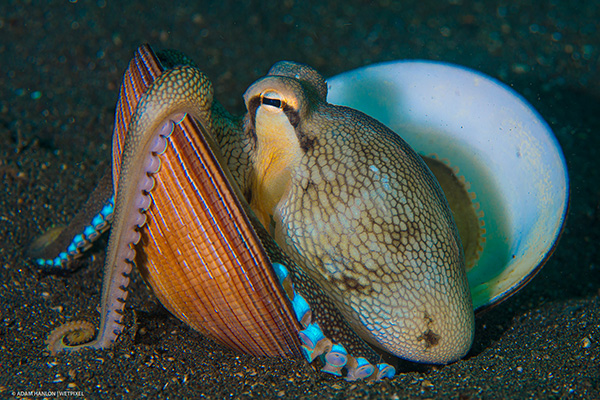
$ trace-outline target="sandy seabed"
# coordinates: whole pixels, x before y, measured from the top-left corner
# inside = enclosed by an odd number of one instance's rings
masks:
[[[38,1],[3,2],[0,6],[0,170],[3,188],[0,201],[0,398],[296,398],[438,398],[471,399],[538,398],[600,398],[600,264],[598,246],[600,227],[600,170],[599,165],[600,131],[600,5],[595,1],[504,2],[488,0],[341,2],[337,3],[288,1],[280,2],[199,2],[177,5],[172,2]],[[74,272],[53,275],[36,267],[23,253],[30,242],[53,225],[66,223],[74,215],[110,163],[110,144],[114,108],[121,76],[135,49],[146,41],[156,49],[175,48],[192,56],[214,83],[217,98],[231,111],[243,113],[242,92],[275,62],[286,59],[309,63],[327,76],[372,63],[398,59],[428,59],[452,62],[482,71],[512,86],[537,108],[555,132],[565,154],[571,180],[571,206],[567,227],[553,257],[531,283],[512,298],[477,319],[475,346],[464,360],[441,368],[402,362],[396,378],[378,383],[350,383],[319,373],[301,360],[261,359],[234,353],[205,339],[166,312],[135,273],[126,309],[126,329],[114,349],[54,357],[45,352],[44,341],[49,331],[68,319],[87,316],[97,318],[106,240],[100,242]]]

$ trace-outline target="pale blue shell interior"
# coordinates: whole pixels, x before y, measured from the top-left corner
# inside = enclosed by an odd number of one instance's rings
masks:
[[[549,257],[560,235],[567,213],[569,198],[568,178],[565,160],[560,147],[550,128],[533,107],[509,87],[481,73],[451,64],[427,61],[400,61],[374,65],[341,74],[328,80],[330,103],[356,108],[377,119],[395,131],[419,153],[446,160],[458,175],[464,176],[484,214],[485,240],[479,261],[467,272],[475,310],[480,309],[504,299],[528,282]]]

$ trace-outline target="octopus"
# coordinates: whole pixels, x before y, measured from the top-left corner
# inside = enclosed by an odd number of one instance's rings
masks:
[[[359,110],[327,103],[327,82],[313,67],[293,62],[279,62],[244,92],[245,116],[231,116],[215,99],[211,82],[190,59],[176,52],[155,53],[146,45],[139,48],[125,75],[117,108],[113,148],[113,169],[70,226],[43,236],[34,246],[38,265],[63,268],[112,223],[105,262],[99,330],[90,321],[70,321],[53,331],[46,342],[52,354],[89,348],[102,349],[112,346],[123,328],[122,318],[129,279],[134,264],[163,305],[174,315],[203,334],[235,350],[249,354],[320,359],[325,372],[353,379],[377,379],[394,376],[394,367],[382,361],[381,352],[417,362],[445,364],[461,359],[470,349],[474,334],[474,314],[466,273],[463,247],[450,207],[436,178],[420,156],[396,133]]]

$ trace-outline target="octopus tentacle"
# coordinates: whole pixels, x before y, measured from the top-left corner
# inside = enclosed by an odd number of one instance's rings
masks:
[[[95,333],[96,328],[95,325],[87,321],[81,320],[71,321],[60,326],[51,332],[46,341],[47,347],[51,354],[55,355],[65,348],[84,343],[92,339]],[[69,342],[68,344],[64,342],[65,338]]]
[[[104,175],[82,208],[66,227],[60,227],[51,229],[32,243],[28,250],[28,256],[34,259],[37,266],[48,268],[67,268],[73,260],[79,258],[85,251],[91,247],[93,242],[99,238],[101,234],[108,230],[112,221],[114,206],[114,199],[112,185],[112,177],[109,169]]]
[[[336,376],[342,376],[342,370],[346,372],[345,380],[352,381],[363,379],[378,380],[385,378],[392,378],[395,374],[395,368],[386,363],[372,363],[367,359],[374,360],[379,357],[360,339],[350,329],[345,322],[336,320],[337,311],[332,307],[326,314],[325,318],[316,308],[309,305],[307,299],[314,304],[320,304],[331,305],[329,298],[317,288],[313,287],[313,291],[305,291],[312,281],[304,275],[295,264],[291,263],[288,268],[278,262],[274,262],[273,266],[286,295],[292,303],[298,321],[304,329],[297,332],[302,343],[301,349],[304,357],[310,363],[319,358],[323,364],[322,371]],[[328,334],[329,329],[334,327],[342,336],[341,341],[337,341]],[[298,284],[293,284],[292,275]]]
[[[135,228],[144,226],[146,219],[144,212],[150,205],[151,200],[148,194],[154,185],[154,180],[149,174],[157,172],[159,164],[156,155],[162,153],[166,146],[166,138],[172,133],[173,123],[179,122],[187,112],[200,121],[208,121],[212,102],[212,89],[207,78],[195,68],[187,67],[178,67],[167,71],[156,80],[141,100],[131,122],[125,142],[115,202],[115,208],[106,261],[101,304],[101,321],[98,337],[91,342],[75,346],[65,346],[60,336],[54,337],[49,346],[59,351],[71,351],[82,347],[103,348],[110,346],[122,330],[122,315],[127,294],[127,288],[135,254],[134,245],[140,240],[140,234]],[[185,93],[196,93],[185,97]]]
[[[73,260],[81,257],[85,251],[91,247],[92,243],[110,228],[112,221],[114,209],[114,192],[112,175],[109,168],[103,176],[97,186],[88,198],[81,209],[66,227],[60,226],[49,230],[40,237],[33,241],[28,250],[28,258],[32,258],[38,266],[46,268],[67,268]],[[196,67],[195,63],[184,54],[177,51],[163,51],[158,53],[158,57],[165,67],[169,68],[179,65],[186,65]],[[151,51],[142,46],[141,50]],[[117,110],[121,109],[117,105]]]

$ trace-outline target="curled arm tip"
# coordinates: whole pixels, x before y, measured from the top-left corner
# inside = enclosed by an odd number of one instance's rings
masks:
[[[81,320],[76,320],[65,323],[52,331],[49,335],[46,341],[47,348],[53,356],[63,351],[69,352],[71,351],[75,351],[88,346],[84,345],[94,337],[96,329],[95,325],[87,321]]]

